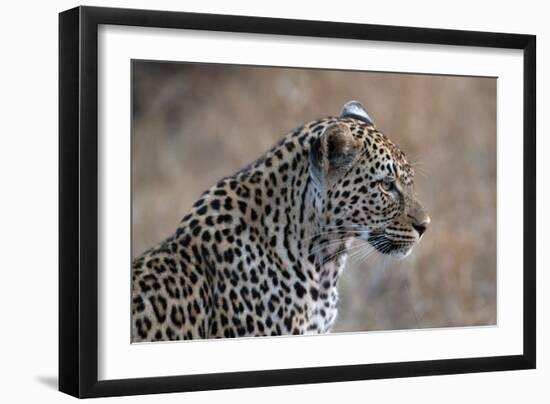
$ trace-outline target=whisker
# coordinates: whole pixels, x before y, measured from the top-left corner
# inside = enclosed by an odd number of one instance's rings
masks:
[[[312,248],[312,249],[309,253],[310,255],[314,255],[332,246],[344,243],[352,238],[350,237],[351,238],[347,238],[335,240],[331,240],[321,244],[317,246],[314,246],[317,248]]]
[[[365,227],[364,225],[352,223],[351,224],[343,225],[329,225],[321,226],[322,229],[327,228],[338,228],[345,227],[343,228],[350,227]]]
[[[361,245],[361,249],[359,249],[353,252],[354,253],[349,256],[350,261],[354,264],[358,261],[362,261],[364,260],[376,252],[375,248],[369,245]]]
[[[377,241],[370,243],[371,242],[362,244],[363,250],[356,252],[351,258],[354,260],[358,258],[363,261],[373,254],[378,251],[376,247],[388,242],[387,240],[382,240],[377,242]]]
[[[349,259],[349,254],[355,250],[361,247],[364,247],[364,243],[357,245],[346,248],[344,248],[332,254],[327,257],[322,257],[322,260],[316,265],[315,269],[317,269],[321,266],[331,261],[336,257],[339,255],[343,254],[347,254]],[[344,242],[346,241],[341,241]]]
[[[359,230],[349,229],[343,229],[341,230],[335,230],[323,232],[316,233],[313,235],[301,239],[302,241],[306,241],[315,238],[325,235],[334,234],[338,234],[350,232],[359,233],[363,232]]]

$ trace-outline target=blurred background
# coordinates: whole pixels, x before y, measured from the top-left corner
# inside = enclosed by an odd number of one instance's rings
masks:
[[[289,131],[312,119],[338,114],[343,104],[352,98],[361,101],[380,130],[399,146],[416,166],[416,185],[418,193],[433,220],[430,228],[411,256],[401,261],[374,258],[361,263],[353,262],[346,268],[339,284],[341,303],[335,331],[386,330],[496,324],[496,78],[485,78],[256,67],[227,65],[168,63],[132,61],[133,102],[132,165],[132,253],[134,257],[171,234],[198,196],[224,176],[232,174],[258,157]]]

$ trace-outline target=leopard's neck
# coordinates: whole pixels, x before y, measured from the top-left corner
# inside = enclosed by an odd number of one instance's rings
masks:
[[[335,288],[345,263],[350,242],[346,235],[332,226],[328,226],[321,213],[324,208],[324,190],[313,178],[310,171],[310,160],[309,156],[312,143],[320,136],[322,130],[311,130],[311,126],[320,125],[315,122],[290,134],[261,158],[235,176],[237,180],[249,188],[261,187],[263,196],[254,201],[259,205],[258,230],[264,233],[266,241],[285,265],[300,277],[326,287]]]

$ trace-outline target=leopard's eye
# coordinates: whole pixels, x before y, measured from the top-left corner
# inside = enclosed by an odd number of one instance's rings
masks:
[[[387,177],[381,181],[380,182],[380,188],[385,192],[390,192],[394,189],[395,185],[395,179],[391,177]]]

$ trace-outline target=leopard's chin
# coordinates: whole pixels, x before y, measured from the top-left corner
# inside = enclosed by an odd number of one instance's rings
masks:
[[[402,247],[393,251],[388,254],[389,255],[398,259],[403,259],[407,257],[411,254],[413,250],[413,246],[409,246],[404,248]]]

